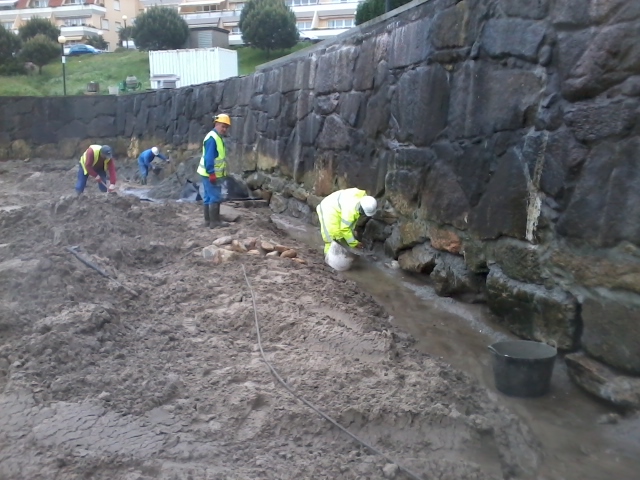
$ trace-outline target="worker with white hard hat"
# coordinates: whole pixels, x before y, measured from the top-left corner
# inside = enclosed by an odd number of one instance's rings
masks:
[[[222,113],[215,116],[213,120],[213,129],[204,137],[202,155],[196,172],[201,176],[204,193],[203,198],[205,226],[211,228],[225,227],[229,224],[220,220],[220,207],[222,200],[222,187],[221,182],[227,175],[226,149],[223,137],[225,137],[231,125],[231,121],[229,115]]]
[[[352,248],[363,248],[361,242],[356,239],[354,231],[357,223],[362,214],[371,217],[375,214],[377,207],[377,202],[375,198],[367,195],[365,191],[357,188],[351,188],[337,191],[329,195],[322,200],[316,209],[318,215],[322,237],[325,243],[324,253],[328,254],[332,241],[345,244]]]
[[[144,151],[139,155],[138,159],[138,163],[140,176],[140,180],[142,185],[147,185],[147,180],[148,174],[154,160],[157,157],[167,162],[171,161],[160,152],[158,148],[155,146],[151,148]]]

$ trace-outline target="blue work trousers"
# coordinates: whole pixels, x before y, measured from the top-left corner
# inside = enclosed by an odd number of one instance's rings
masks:
[[[140,176],[142,179],[147,178],[150,166],[146,164],[146,163],[142,157],[141,155],[138,159],[138,163]]]
[[[81,164],[78,170],[76,186],[75,187],[76,192],[79,194],[83,193],[86,186],[89,175],[84,173],[82,166]],[[106,184],[107,180],[107,173],[103,170],[96,170],[96,172],[101,179],[102,179],[103,183],[98,185],[101,192],[107,192],[107,188],[104,184]]]
[[[214,184],[211,183],[208,177],[202,176],[201,175],[203,188],[204,189],[203,202],[204,205],[208,205],[217,203],[221,203],[222,198],[222,194],[221,187],[218,183]]]

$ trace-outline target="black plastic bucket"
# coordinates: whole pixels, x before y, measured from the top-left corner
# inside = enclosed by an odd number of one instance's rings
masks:
[[[492,364],[496,388],[505,395],[520,397],[535,397],[545,395],[549,390],[554,365],[557,354],[557,349],[544,343],[532,341],[518,340],[520,341],[505,341],[494,343],[488,347],[492,354]]]

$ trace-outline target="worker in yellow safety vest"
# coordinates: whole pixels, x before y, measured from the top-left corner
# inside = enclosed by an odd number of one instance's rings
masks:
[[[201,176],[204,192],[203,198],[205,226],[210,228],[225,227],[229,224],[220,220],[220,206],[222,199],[221,182],[227,175],[226,151],[223,137],[227,135],[227,131],[231,125],[230,115],[224,114],[219,114],[214,117],[214,128],[204,137],[202,154],[197,172]]]
[[[377,202],[375,198],[367,195],[365,191],[355,188],[351,188],[337,191],[324,198],[316,209],[318,215],[322,237],[325,243],[324,254],[328,253],[332,240],[340,243],[344,242],[351,248],[362,248],[362,244],[356,239],[354,232],[358,220],[363,213],[368,217],[373,216],[377,208]]]
[[[80,161],[75,189],[78,195],[82,194],[85,188],[89,176],[93,177],[98,183],[99,189],[103,192],[115,192],[116,186],[116,175],[115,162],[113,158],[113,152],[110,146],[106,145],[91,145],[82,155]],[[107,187],[107,171],[109,179],[109,184]]]

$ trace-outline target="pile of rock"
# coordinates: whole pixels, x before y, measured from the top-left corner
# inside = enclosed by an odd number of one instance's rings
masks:
[[[298,256],[298,252],[294,249],[287,246],[255,238],[234,238],[233,236],[227,235],[216,239],[212,245],[202,248],[202,256],[205,258],[211,258],[214,264],[218,264],[237,259],[240,254],[263,256],[270,258],[276,258],[289,259],[300,264],[306,264],[307,262]]]

